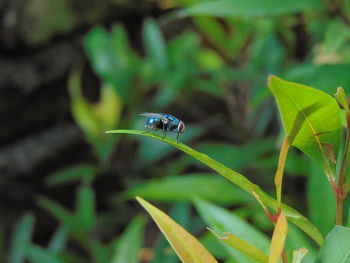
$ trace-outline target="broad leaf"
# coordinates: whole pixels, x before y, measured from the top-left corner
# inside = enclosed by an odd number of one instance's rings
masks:
[[[276,210],[277,208],[277,204],[276,200],[271,197],[261,190],[259,186],[255,185],[242,175],[234,171],[218,162],[214,160],[208,156],[197,151],[182,143],[177,143],[175,139],[166,138],[162,139],[159,135],[136,130],[113,130],[106,133],[119,133],[139,135],[150,137],[169,144],[182,151],[186,153],[205,164],[236,185],[251,195],[251,190],[258,194],[263,202],[268,206]],[[320,246],[323,242],[323,237],[319,231],[308,219],[303,216],[298,212],[292,208],[286,205],[282,204],[282,208],[289,221],[295,224],[316,241]]]
[[[183,263],[218,263],[215,259],[197,239],[190,234],[183,228],[179,225],[163,212],[154,206],[147,202],[141,198],[137,197],[138,202],[144,207],[151,216],[166,237],[173,248]]]
[[[319,255],[315,263],[333,263],[337,262],[346,263],[350,262],[350,228],[345,227],[341,226],[335,226],[331,232],[329,233],[323,246],[320,251]]]
[[[286,238],[288,231],[288,224],[286,218],[286,217],[283,212],[281,212],[276,223],[272,238],[270,247],[270,251],[268,259],[268,263],[278,263],[281,256],[282,252],[283,251]]]
[[[205,1],[187,8],[183,10],[179,13],[180,16],[199,15],[204,15],[222,17],[250,17],[272,15],[280,15],[297,13],[303,11],[317,10],[322,9],[322,2],[315,0],[310,0],[306,1],[302,0],[286,0],[281,4],[273,0],[247,0],[243,1],[237,0],[218,0],[216,1]]]
[[[279,109],[286,135],[289,136],[290,143],[300,149],[323,166],[327,164],[331,158],[330,154],[327,149],[326,144],[334,150],[336,156],[340,145],[341,133],[340,111],[336,100],[327,94],[320,91],[304,85],[286,81],[274,76],[270,76],[268,81],[269,87],[275,98]]]

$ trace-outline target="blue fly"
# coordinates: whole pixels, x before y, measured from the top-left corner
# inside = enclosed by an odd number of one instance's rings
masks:
[[[185,126],[184,122],[177,118],[171,115],[163,113],[142,113],[141,116],[147,117],[147,119],[145,123],[145,128],[151,129],[151,131],[155,130],[162,129],[164,133],[164,137],[162,138],[166,137],[166,131],[170,131],[178,133],[176,138],[178,143],[178,140],[179,134],[184,132],[185,130]]]

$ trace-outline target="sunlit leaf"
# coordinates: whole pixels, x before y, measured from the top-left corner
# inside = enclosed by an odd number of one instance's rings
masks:
[[[255,185],[242,175],[234,171],[218,162],[214,160],[208,156],[197,151],[182,143],[177,143],[176,140],[168,138],[163,139],[161,136],[154,134],[136,130],[113,130],[106,133],[119,133],[139,135],[150,137],[169,144],[178,149],[190,155],[205,164],[248,193],[251,194],[251,189],[257,193],[265,204],[273,209],[277,210],[277,204],[276,200],[271,197],[261,190],[259,186]],[[292,208],[286,205],[282,204],[282,208],[289,221],[293,222],[296,225],[313,238],[320,246],[323,242],[323,238],[318,229],[306,218]]]
[[[155,253],[154,257],[150,263],[178,263],[178,258],[166,239],[161,233],[157,244],[154,249]],[[175,203],[173,207],[170,212],[170,217],[180,225],[185,228],[189,228],[192,221],[191,214],[191,208],[189,202],[178,202],[180,203]],[[206,248],[206,245],[204,244]],[[202,241],[201,242],[203,245]]]
[[[340,145],[341,135],[341,130],[340,113],[338,105],[335,99],[325,93],[307,86],[283,80],[275,76],[271,76],[268,81],[269,87],[275,98],[280,112],[285,132],[290,139],[290,143],[304,152],[324,167],[328,161],[329,156],[327,152],[324,148],[323,143],[331,144],[337,156]]]
[[[266,254],[262,251],[257,248],[253,245],[246,241],[231,233],[224,233],[225,236],[217,236],[223,241],[230,246],[235,248],[243,253],[256,260],[263,263],[267,262],[268,258]]]
[[[183,228],[179,225],[163,212],[149,203],[142,199],[137,197],[138,202],[144,207],[151,216],[166,237],[173,248],[183,263],[218,263],[215,259],[200,242]]]
[[[279,215],[272,238],[270,246],[270,250],[268,259],[268,263],[278,263],[284,248],[285,239],[286,239],[288,231],[288,225],[286,217],[282,211]]]

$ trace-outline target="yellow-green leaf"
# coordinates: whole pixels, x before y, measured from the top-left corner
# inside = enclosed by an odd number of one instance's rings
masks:
[[[241,174],[216,161],[205,154],[199,152],[182,143],[177,143],[176,140],[168,138],[162,138],[162,136],[152,133],[139,130],[111,130],[106,133],[131,134],[145,136],[150,137],[169,144],[178,149],[186,153],[214,170],[231,182],[239,187],[243,190],[252,195],[252,190],[259,195],[261,201],[266,205],[277,211],[277,204],[276,200],[271,197],[262,190],[256,185],[251,182]],[[321,246],[324,240],[323,237],[319,231],[307,218],[303,216],[298,212],[289,206],[282,204],[282,209],[289,221],[293,223],[301,229],[316,241]]]
[[[167,239],[183,263],[217,263],[216,259],[212,256],[202,244],[194,237],[163,212],[140,197],[136,197],[137,201],[146,209]]]
[[[341,137],[341,131],[340,110],[335,99],[329,95],[321,91],[304,85],[286,81],[276,76],[270,76],[268,82],[269,87],[275,98],[279,109],[286,135],[290,137],[290,143],[311,157],[324,167],[330,161],[330,157],[326,149],[324,149],[324,144],[332,145],[336,157],[339,149]]]
[[[216,236],[222,240],[230,246],[237,249],[238,250],[259,262],[266,263],[268,262],[268,258],[266,254],[262,251],[253,245],[237,236],[231,233],[224,233],[225,236],[221,236],[212,230],[208,228],[211,232],[213,232]]]
[[[345,110],[348,112],[349,112],[349,108],[345,92],[343,88],[339,87],[338,86],[335,96],[337,100],[341,105],[344,109]]]
[[[293,262],[291,263],[301,263],[306,254],[307,254],[308,250],[305,248],[301,248],[297,250],[294,250],[293,253]]]
[[[270,246],[270,251],[268,259],[268,263],[278,263],[282,253],[284,246],[285,241],[288,231],[288,225],[287,220],[285,214],[281,212],[278,218],[272,238]]]

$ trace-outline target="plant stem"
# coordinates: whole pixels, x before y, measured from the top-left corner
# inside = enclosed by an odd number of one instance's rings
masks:
[[[348,191],[344,192],[344,188],[343,184],[344,180],[345,164],[346,164],[348,148],[349,144],[350,136],[350,129],[349,126],[346,132],[346,139],[342,161],[338,179],[338,185],[335,190],[336,202],[336,224],[338,225],[342,225],[342,216],[343,200],[345,199],[347,192]]]
[[[283,249],[282,256],[283,263],[288,263],[288,259],[287,258],[285,249]]]
[[[282,182],[284,169],[287,156],[289,148],[290,145],[288,136],[286,136],[284,140],[281,148],[279,157],[278,166],[275,176],[275,183],[277,199],[277,208],[279,209],[281,206],[281,200]]]

